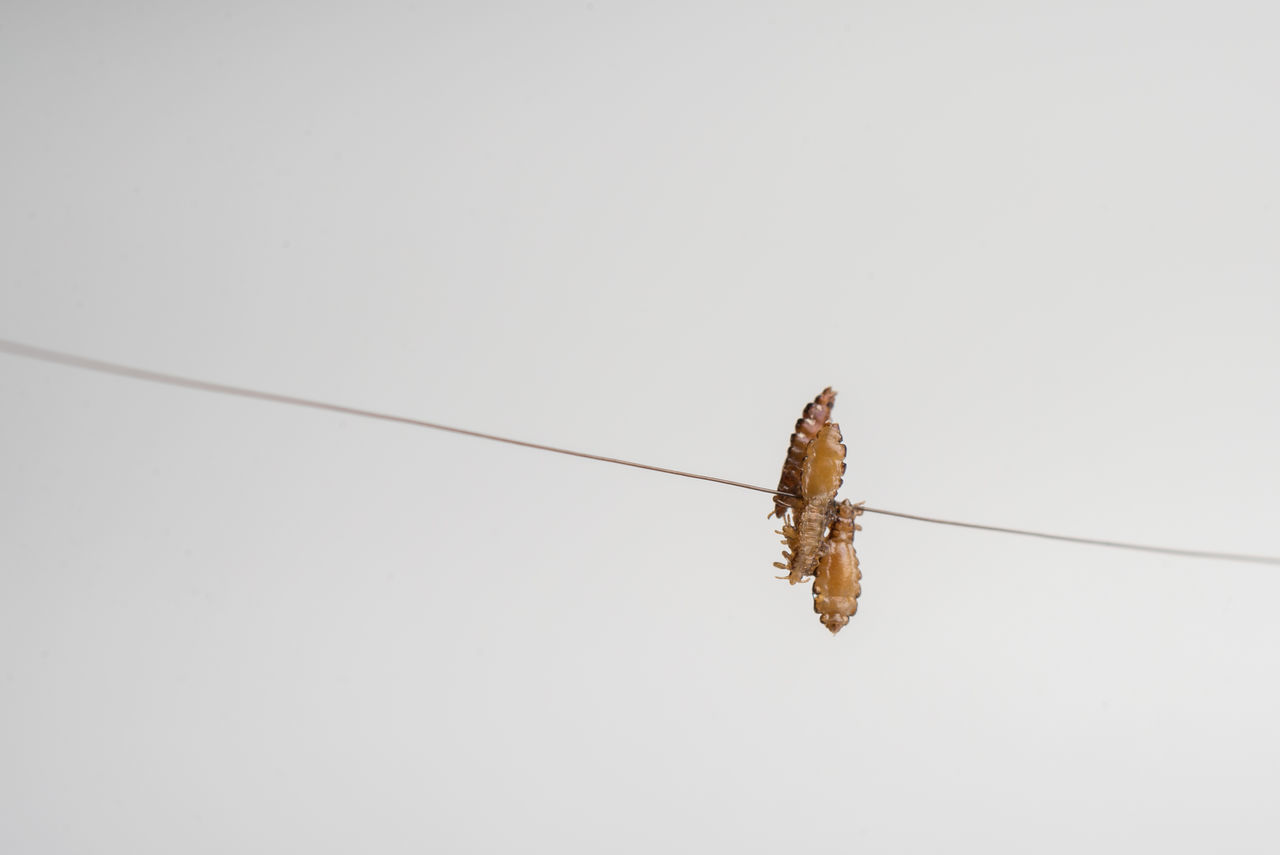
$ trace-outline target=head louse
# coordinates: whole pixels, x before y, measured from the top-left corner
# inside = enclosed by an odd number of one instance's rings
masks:
[[[785,578],[793,585],[813,575],[824,548],[824,535],[834,510],[835,497],[843,481],[846,451],[838,423],[827,421],[807,448],[800,471],[799,488],[803,501],[798,511],[789,508],[781,533],[789,550],[783,553],[788,562],[774,565],[789,572]]]
[[[806,406],[801,417],[795,424],[778,484],[779,493],[799,494],[801,474],[805,453],[823,425],[828,421],[837,393],[828,386]],[[769,516],[783,518],[788,510],[798,513],[803,505],[802,500],[779,494],[774,499],[774,509]]]
[[[854,533],[862,527],[856,523],[856,517],[863,513],[861,503],[854,504],[845,499],[839,504],[816,569],[813,586],[814,610],[820,617],[820,621],[833,635],[838,633],[856,612],[861,591],[861,575],[859,563],[853,544]]]

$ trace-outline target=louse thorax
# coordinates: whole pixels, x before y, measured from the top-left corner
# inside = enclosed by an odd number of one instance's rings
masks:
[[[814,610],[820,617],[820,621],[834,636],[857,611],[861,574],[853,542],[857,516],[862,513],[862,509],[846,500],[839,504],[822,554],[817,565],[813,586]]]
[[[788,562],[779,569],[788,569],[787,581],[795,584],[814,574],[824,546],[824,536],[833,508],[835,496],[841,485],[845,469],[845,448],[838,423],[828,422],[820,430],[807,449],[801,471],[800,488],[803,504],[790,526],[784,525],[783,532],[789,551],[784,554]]]
[[[806,406],[800,419],[795,423],[778,486],[779,493],[798,494],[800,490],[801,470],[807,449],[829,417],[837,393],[828,387]],[[770,516],[783,517],[788,509],[798,512],[803,504],[801,500],[789,496],[777,495],[774,500],[774,509]]]

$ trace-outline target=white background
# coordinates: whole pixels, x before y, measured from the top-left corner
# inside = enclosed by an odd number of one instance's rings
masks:
[[[902,511],[1196,548],[1279,554],[1280,15],[1265,3],[271,3],[5,3],[0,31],[0,336],[137,365],[772,485],[801,406],[829,383],[851,455],[843,496]],[[0,355],[0,850],[10,853],[1276,851],[1280,764],[1280,568],[1158,557],[864,516],[862,610],[836,639],[817,624],[807,591],[773,580],[778,547],[767,495],[411,428],[143,384]]]

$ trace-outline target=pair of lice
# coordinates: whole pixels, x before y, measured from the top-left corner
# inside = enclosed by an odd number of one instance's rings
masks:
[[[861,529],[855,521],[862,508],[847,501],[837,504],[836,495],[843,481],[846,451],[838,424],[828,421],[836,393],[828,387],[807,406],[793,433],[779,483],[779,492],[796,494],[800,497],[777,495],[773,514],[783,518],[782,531],[786,563],[775,563],[776,567],[787,571],[786,579],[792,584],[814,577],[814,609],[823,624],[835,635],[856,611],[861,576],[852,542],[854,532]]]

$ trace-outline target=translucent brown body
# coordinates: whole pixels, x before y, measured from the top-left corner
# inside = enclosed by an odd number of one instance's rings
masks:
[[[827,422],[808,446],[801,468],[799,487],[803,502],[798,512],[789,510],[781,532],[788,550],[783,553],[786,563],[775,563],[776,567],[789,571],[785,577],[793,585],[814,574],[825,546],[824,534],[834,511],[834,498],[843,481],[846,451],[838,423]]]
[[[795,425],[778,485],[779,493],[800,493],[801,470],[807,449],[829,417],[837,393],[828,387],[806,406],[801,417]],[[799,514],[803,501],[787,496],[779,495],[774,498],[774,511],[769,515],[783,518],[788,510]]]
[[[861,574],[858,560],[853,544],[854,532],[861,529],[855,518],[862,513],[861,507],[846,500],[839,504],[826,541],[825,548],[818,562],[813,585],[814,610],[833,635],[837,633],[857,611]]]

